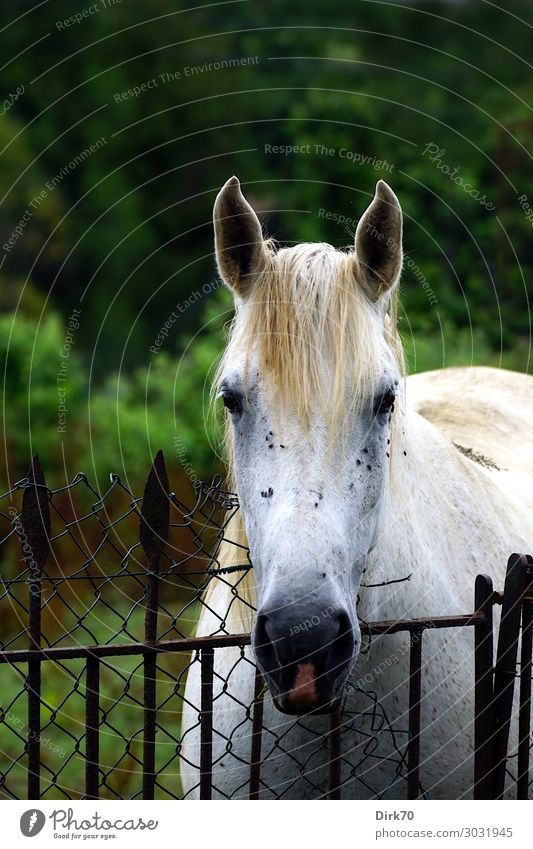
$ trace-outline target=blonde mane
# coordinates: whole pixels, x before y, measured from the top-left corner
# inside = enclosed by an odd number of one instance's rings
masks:
[[[248,296],[238,304],[230,332],[229,342],[218,369],[213,388],[213,398],[217,394],[228,365],[238,355],[245,357],[245,376],[253,352],[258,355],[263,371],[276,389],[277,414],[282,415],[287,410],[294,411],[301,425],[307,430],[319,406],[332,445],[342,434],[349,414],[357,410],[375,387],[383,370],[384,356],[388,351],[403,374],[403,351],[396,327],[397,291],[392,293],[384,325],[382,306],[371,302],[358,281],[357,261],[353,250],[342,252],[325,243],[306,243],[276,251],[272,242],[266,242],[262,263]],[[251,570],[243,579],[239,574],[232,583],[239,583],[238,595],[230,609],[226,628],[232,632],[248,631],[251,625],[250,605],[255,599],[253,575]],[[218,558],[223,567],[242,562],[242,553],[230,540],[246,545],[246,535],[239,511],[227,528],[228,540],[221,545]],[[231,427],[226,420],[226,453],[229,487],[233,489]],[[212,581],[206,595],[207,603],[218,582]],[[248,604],[238,603],[241,596]]]

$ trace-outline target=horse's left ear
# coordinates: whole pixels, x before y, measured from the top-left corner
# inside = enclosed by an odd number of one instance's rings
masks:
[[[375,303],[392,290],[398,281],[402,264],[402,212],[398,199],[390,187],[380,179],[377,184],[374,198],[358,224],[355,237],[356,256],[360,282],[371,300]]]
[[[261,268],[265,255],[265,248],[263,240],[261,225],[255,212],[242,194],[238,178],[233,176],[224,184],[215,201],[213,215],[216,257],[218,267],[222,280],[242,298],[250,291],[257,273]]]

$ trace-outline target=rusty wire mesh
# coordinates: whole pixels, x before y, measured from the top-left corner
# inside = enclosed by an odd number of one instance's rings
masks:
[[[46,649],[67,646],[82,647],[136,643],[146,640],[152,546],[157,546],[157,531],[151,540],[142,516],[142,499],[134,495],[117,475],[112,475],[108,490],[99,494],[84,474],[78,474],[70,484],[53,491],[47,488],[36,460],[28,477],[18,482],[0,498],[0,650],[7,652],[28,647],[32,590],[38,588],[40,623],[34,640]],[[219,479],[195,487],[193,509],[187,507],[172,493],[162,493],[154,468],[167,479],[162,458],[159,454],[145,489],[145,505],[155,515],[167,506],[169,544],[158,553],[157,577],[158,589],[156,628],[151,639],[165,640],[190,636],[194,630],[202,595],[209,581],[226,579],[209,575],[206,567],[218,563],[217,554],[226,526],[238,505],[233,495],[223,492]],[[84,754],[85,664],[83,659],[45,661],[41,696],[40,759],[43,777],[42,797],[78,798],[83,794],[78,777]],[[125,655],[102,660],[100,729],[105,756],[99,769],[103,797],[139,796],[142,779],[143,690],[142,657]],[[28,736],[27,705],[28,691],[27,670],[23,664],[1,666],[0,759],[0,792],[4,797],[25,798]],[[167,778],[157,784],[162,797],[179,796],[179,729],[183,684],[191,656],[157,658],[158,774]],[[45,528],[49,511],[51,527],[46,562],[36,579],[32,571],[30,558],[43,543],[34,527]],[[23,501],[35,488],[44,499],[39,510]]]
[[[223,615],[211,607],[212,635],[227,635],[229,610],[237,600],[250,604],[238,591],[250,565],[247,549],[232,539],[242,566],[228,575],[218,556],[239,503],[235,495],[224,490],[220,478],[195,485],[191,508],[170,492],[162,452],[158,452],[141,497],[134,495],[118,475],[111,475],[108,489],[100,494],[83,473],[55,491],[48,488],[36,457],[27,476],[0,497],[0,650],[5,660],[0,666],[0,796],[4,798],[149,798],[174,799],[198,795],[201,763],[197,748],[188,744],[201,730],[201,704],[185,703],[186,676],[201,674],[201,647],[147,655],[143,648],[157,640],[166,643],[193,637],[210,582],[225,583],[231,599]],[[322,772],[330,757],[327,721],[293,716],[276,723],[257,713],[258,691],[243,686],[243,678],[254,681],[255,668],[247,637],[233,646],[230,664],[221,675],[215,659],[212,693],[214,707],[219,699],[236,721],[229,727],[213,724],[211,784],[214,798],[247,798],[254,766],[254,744],[261,737],[256,794],[264,798],[323,797],[329,793]],[[349,684],[338,714],[339,729],[349,751],[340,748],[338,788],[350,786],[349,795],[377,798],[404,796],[408,772],[408,727],[396,725],[372,691]],[[88,705],[93,696],[88,663],[96,647],[110,647],[110,654],[99,656],[98,699],[92,708],[96,720],[90,734]],[[42,658],[38,664],[17,661],[14,653],[27,649],[64,650],[60,657]],[[282,759],[292,767],[282,779],[274,767]],[[89,760],[93,766],[84,783],[79,779]],[[385,778],[376,768],[386,760],[389,765]],[[300,745],[293,744],[298,729]]]
[[[77,657],[42,660],[42,679],[38,693],[39,709],[38,740],[28,721],[28,702],[34,688],[27,663],[3,663],[0,667],[0,795],[5,798],[26,798],[30,746],[38,751],[40,774],[39,793],[44,798],[80,799],[86,792],[79,779],[87,753],[86,704],[88,694],[86,659],[92,646],[124,646],[149,640],[165,641],[193,636],[209,582],[226,582],[234,602],[249,563],[247,550],[235,542],[243,568],[229,579],[217,557],[229,523],[238,508],[237,496],[222,489],[220,478],[195,485],[193,507],[186,506],[169,490],[162,454],[157,455],[142,498],[133,494],[118,475],[111,475],[108,489],[100,494],[84,474],[79,474],[67,485],[52,491],[47,486],[37,457],[26,476],[0,497],[0,651],[6,656],[29,647],[78,649]],[[144,778],[143,740],[146,705],[142,654],[125,654],[100,659],[98,792],[101,798],[141,798]],[[182,798],[180,768],[199,770],[199,763],[188,762],[182,741],[200,727],[200,705],[191,706],[198,721],[186,729],[181,728],[186,676],[201,663],[199,651],[157,655],[153,781],[155,798]],[[307,795],[324,796],[328,789],[315,779],[316,765],[327,759],[327,736],[308,722],[309,742],[299,751],[291,748],[292,730],[307,720],[294,718],[280,730],[263,724],[261,761],[287,756],[293,764],[295,777],[283,783],[260,780],[260,794],[273,798],[289,797],[295,783],[305,783]],[[255,668],[248,647],[237,647],[235,663],[224,681],[215,673],[216,698],[231,699],[238,708],[240,721],[227,733],[214,726],[214,794],[224,797],[229,793],[216,785],[216,763],[249,767],[250,758],[234,740],[238,733],[248,748],[252,733],[254,697],[244,700],[237,670],[241,664]],[[361,754],[361,765],[379,756],[378,737],[384,732],[397,742],[397,776],[406,773],[405,752],[406,728],[395,732],[372,694],[366,694],[362,715],[371,716]],[[238,770],[231,796],[246,795],[248,779],[238,780]],[[228,634],[226,618],[219,615],[212,634]],[[341,722],[346,729],[358,721],[344,706]],[[342,783],[354,780],[355,766],[347,761]],[[36,574],[32,558],[40,560]],[[154,605],[154,581],[158,586]]]

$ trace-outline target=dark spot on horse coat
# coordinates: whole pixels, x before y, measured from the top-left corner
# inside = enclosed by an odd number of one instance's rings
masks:
[[[361,460],[359,459],[357,459],[356,462],[357,465],[361,465]]]
[[[453,441],[453,444],[460,453],[482,466],[489,469],[502,470],[495,462],[486,456],[473,450],[472,448],[465,447]]]
[[[285,445],[281,444],[280,445],[279,447],[283,449],[285,448]]]
[[[261,497],[266,498],[271,498],[273,494],[274,491],[273,491],[272,487],[269,487],[267,491],[261,491]]]
[[[372,467],[369,465],[367,465],[367,470],[370,471],[372,470]]]

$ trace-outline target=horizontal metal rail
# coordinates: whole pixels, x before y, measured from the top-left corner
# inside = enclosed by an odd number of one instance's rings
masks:
[[[32,660],[68,660],[83,659],[90,656],[98,658],[129,655],[134,656],[170,652],[187,652],[209,648],[242,647],[250,645],[251,639],[248,633],[174,639],[149,642],[136,642],[120,644],[54,647],[50,648],[11,650],[0,652],[0,663],[26,663]],[[361,633],[375,636],[401,632],[417,632],[434,629],[465,627],[472,627],[484,621],[484,612],[477,612],[473,614],[404,620],[378,621],[374,623],[361,623]]]
[[[250,645],[250,634],[241,635],[223,635],[212,637],[181,638],[167,641],[137,642],[120,644],[96,645],[83,647],[77,646],[56,647],[37,650],[16,650],[0,652],[0,663],[26,663],[32,659],[47,660],[67,660],[84,659],[89,656],[100,658],[118,656],[132,656],[171,652],[187,652],[209,648],[240,647]]]

